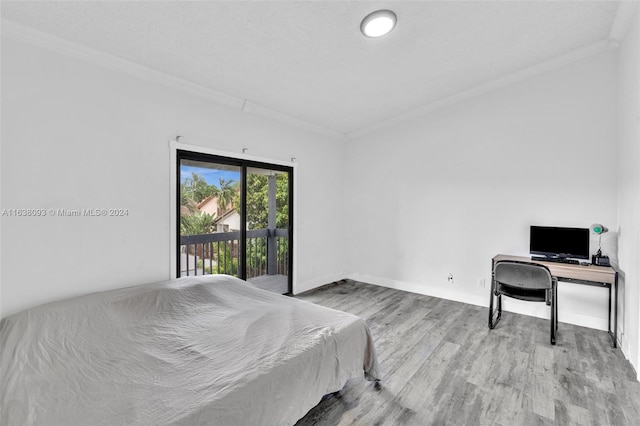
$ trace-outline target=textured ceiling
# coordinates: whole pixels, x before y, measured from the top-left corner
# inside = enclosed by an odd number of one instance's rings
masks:
[[[2,18],[168,74],[294,117],[342,134],[348,134],[568,53],[607,39],[614,24],[618,3],[605,1],[479,2],[388,1],[384,2],[350,1],[278,2],[202,1],[48,2],[2,1]],[[359,31],[360,19],[378,8],[392,9],[399,16],[395,32],[380,39],[364,38]]]

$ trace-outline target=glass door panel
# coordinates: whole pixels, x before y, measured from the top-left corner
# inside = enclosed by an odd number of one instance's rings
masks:
[[[241,235],[241,187],[242,167],[184,158],[180,158],[179,163],[179,263],[178,276],[214,274],[225,274],[241,277],[239,266],[239,259]]]
[[[256,167],[247,167],[246,184],[246,238],[245,242],[246,262],[246,276],[248,281],[260,288],[282,294],[290,293],[290,231],[291,227],[290,214],[290,172]]]
[[[291,293],[292,285],[291,273],[292,263],[292,207],[293,169],[290,167],[179,150],[177,154],[178,168],[178,243],[177,250],[178,276],[187,276],[213,274],[228,274],[244,279],[257,287],[283,294]]]

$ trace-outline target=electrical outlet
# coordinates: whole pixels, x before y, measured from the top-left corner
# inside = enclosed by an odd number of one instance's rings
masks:
[[[477,281],[477,286],[480,288],[485,288],[486,284],[485,278],[478,278]]]
[[[447,280],[449,284],[453,284],[454,282],[454,278],[452,273],[449,273],[447,279]]]

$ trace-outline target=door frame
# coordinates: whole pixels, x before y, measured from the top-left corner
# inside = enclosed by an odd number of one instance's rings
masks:
[[[170,193],[170,279],[176,278],[178,273],[179,228],[177,224],[179,216],[179,159],[178,150],[190,156],[203,161],[210,161],[217,163],[235,165],[241,167],[243,192],[246,192],[246,168],[254,167],[288,172],[290,177],[289,186],[289,254],[288,294],[295,294],[295,284],[297,280],[296,224],[296,184],[297,164],[294,158],[289,161],[278,160],[218,150],[196,145],[188,144],[181,142],[182,138],[169,141],[170,151]],[[244,253],[246,241],[246,219],[245,204],[243,199],[241,219],[240,251]],[[242,262],[242,274],[246,273],[244,262]]]

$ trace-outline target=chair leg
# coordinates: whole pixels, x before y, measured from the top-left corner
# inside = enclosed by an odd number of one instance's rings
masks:
[[[558,334],[558,284],[557,281],[553,291],[553,299],[555,302],[554,304],[556,308],[556,334]]]
[[[488,325],[489,329],[493,329],[494,328],[493,321],[493,308],[494,302],[493,285],[491,286],[490,295],[489,313],[488,316]]]
[[[557,321],[557,299],[556,286],[552,283],[551,294],[551,307],[550,312],[551,310],[550,327],[550,341],[551,345],[556,345]]]
[[[494,329],[497,324],[501,318],[502,308],[501,299],[502,295],[495,296],[497,300],[496,302],[497,306],[496,313],[497,311],[497,315],[495,315],[494,310],[494,295],[493,284],[490,295],[489,319],[489,329]]]

